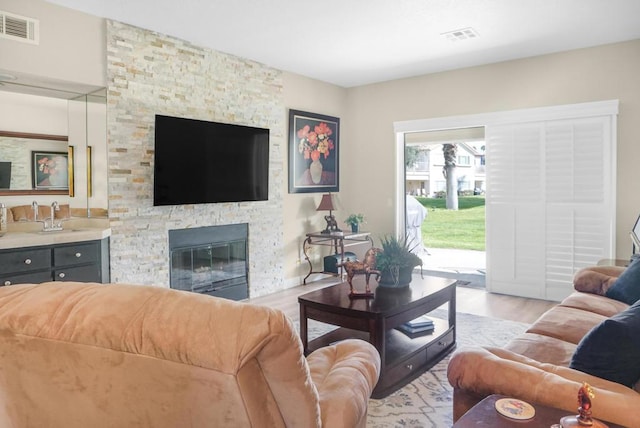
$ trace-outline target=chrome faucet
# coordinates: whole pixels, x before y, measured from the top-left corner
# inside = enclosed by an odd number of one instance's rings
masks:
[[[46,218],[42,220],[38,219],[38,215],[39,209],[37,201],[32,201],[32,207],[34,215],[34,222],[43,222],[43,231],[58,231],[63,230],[62,224],[62,220],[55,222],[55,211],[59,211],[60,209],[58,202],[54,201],[51,205],[50,218]]]
[[[41,220],[38,220],[38,210],[39,212],[38,203],[35,201],[33,201],[32,204],[32,208],[33,212],[34,222],[37,222]]]
[[[60,221],[56,223],[55,220],[55,211],[60,211],[60,209],[59,205],[57,201],[55,201],[51,204],[50,219],[50,225],[48,229],[47,229],[45,221],[45,230],[58,230],[62,230],[62,221]]]

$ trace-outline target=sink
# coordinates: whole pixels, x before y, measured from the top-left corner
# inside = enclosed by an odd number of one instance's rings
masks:
[[[42,235],[57,234],[61,233],[78,232],[82,230],[80,229],[65,229],[61,230],[54,230],[48,231],[42,230],[34,233],[36,233]]]

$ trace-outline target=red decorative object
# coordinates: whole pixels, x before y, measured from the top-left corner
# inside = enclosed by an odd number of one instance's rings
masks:
[[[380,271],[376,270],[376,255],[383,250],[376,248],[370,248],[365,254],[363,261],[347,261],[341,264],[347,273],[347,281],[350,287],[350,291],[349,298],[363,298],[374,297],[374,293],[371,291],[369,281],[372,274],[376,275],[377,281],[381,275]],[[354,287],[352,282],[353,278],[357,274],[364,274],[366,279],[366,287],[364,292],[357,292]]]
[[[578,392],[578,415],[563,417],[560,421],[561,428],[585,427],[608,428],[608,425],[592,418],[592,400],[595,396],[592,387],[584,381]]]

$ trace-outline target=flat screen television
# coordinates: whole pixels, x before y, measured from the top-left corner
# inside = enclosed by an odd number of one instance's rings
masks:
[[[0,189],[9,189],[10,187],[11,175],[11,162],[0,162]]]
[[[268,200],[269,158],[269,129],[167,116],[156,115],[155,122],[154,183],[154,206],[231,202],[256,201]]]

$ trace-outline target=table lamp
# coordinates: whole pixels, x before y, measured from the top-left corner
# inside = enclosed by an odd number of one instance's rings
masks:
[[[332,201],[332,197],[330,193],[328,194],[324,194],[316,211],[329,211],[329,215],[325,215],[324,217],[327,223],[327,228],[320,233],[327,234],[341,231],[338,227],[335,218],[332,214],[332,212],[335,208]]]

